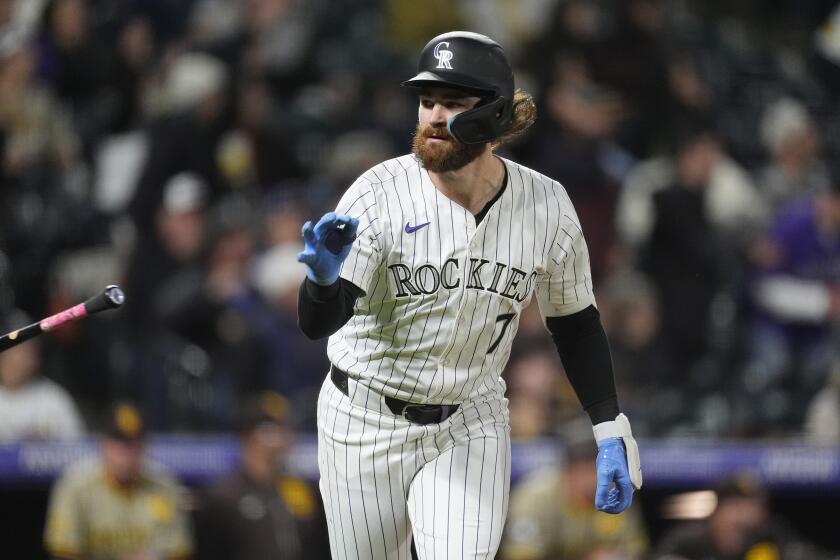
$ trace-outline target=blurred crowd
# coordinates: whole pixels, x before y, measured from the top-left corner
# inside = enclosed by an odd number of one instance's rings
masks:
[[[397,85],[412,73],[419,49],[436,33],[458,28],[484,32],[502,43],[516,67],[517,85],[534,94],[540,113],[534,130],[502,153],[560,181],[570,193],[586,232],[599,308],[611,342],[621,403],[639,436],[764,437],[806,434],[815,441],[840,444],[840,108],[840,7],[834,1],[504,0],[0,0],[0,324],[3,334],[86,299],[113,282],[125,288],[126,304],[0,354],[0,441],[74,437],[112,425],[114,402],[134,402],[150,432],[240,431],[240,407],[269,390],[296,404],[286,422],[292,431],[314,431],[316,395],[327,370],[325,341],[309,341],[296,326],[296,298],[304,268],[295,261],[302,223],[332,208],[342,192],[365,168],[409,150],[417,101]],[[522,317],[507,377],[514,438],[525,440],[562,434],[582,413],[533,304]],[[214,505],[232,501],[242,480],[233,480],[209,498]],[[647,546],[643,533],[594,524],[611,535],[626,530],[635,551]],[[537,494],[564,483],[550,477],[536,482]],[[237,506],[245,517],[261,512],[259,501]],[[530,546],[537,522],[517,524]],[[292,485],[287,495],[305,502],[306,489]]]

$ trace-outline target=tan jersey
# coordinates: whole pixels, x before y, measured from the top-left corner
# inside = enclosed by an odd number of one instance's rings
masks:
[[[120,488],[106,477],[99,462],[87,460],[70,468],[56,483],[50,499],[45,538],[46,549],[53,555],[62,558],[83,558],[93,560],[116,560],[127,554],[145,552],[154,554],[153,558],[178,558],[190,556],[192,544],[185,515],[178,509],[177,484],[173,479],[156,468],[147,467],[140,482],[129,490]]]
[[[647,550],[647,540],[642,520],[636,508],[631,508],[620,515],[613,515],[597,511],[593,505],[577,506],[570,504],[564,499],[562,472],[554,469],[533,474],[513,488],[501,550],[507,560],[545,560],[559,558],[583,558],[597,550],[610,550],[616,558],[627,560],[642,558]]]

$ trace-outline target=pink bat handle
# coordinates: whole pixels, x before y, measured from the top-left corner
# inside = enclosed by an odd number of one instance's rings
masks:
[[[102,293],[92,297],[85,302],[74,306],[42,320],[20,328],[0,336],[0,353],[41,334],[54,329],[65,323],[82,318],[86,316],[106,310],[120,307],[124,302],[125,297],[118,285],[108,285]]]
[[[40,321],[40,326],[41,330],[46,332],[67,322],[86,316],[88,312],[83,302],[72,307],[44,319]]]

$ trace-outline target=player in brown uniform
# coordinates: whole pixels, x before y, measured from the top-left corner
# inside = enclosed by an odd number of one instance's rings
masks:
[[[186,515],[179,509],[177,482],[160,467],[147,463],[144,459],[145,430],[137,409],[123,402],[114,407],[109,417],[109,425],[101,443],[101,453],[98,458],[85,459],[69,468],[55,484],[50,500],[45,538],[46,548],[52,558],[66,560],[174,560],[188,558],[192,555],[192,542]]]

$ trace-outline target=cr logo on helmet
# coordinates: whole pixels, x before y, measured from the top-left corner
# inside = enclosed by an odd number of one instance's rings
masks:
[[[434,49],[434,56],[438,61],[437,69],[452,69],[450,62],[453,57],[453,52],[449,50],[441,50],[441,47],[448,47],[450,42],[439,42]]]

